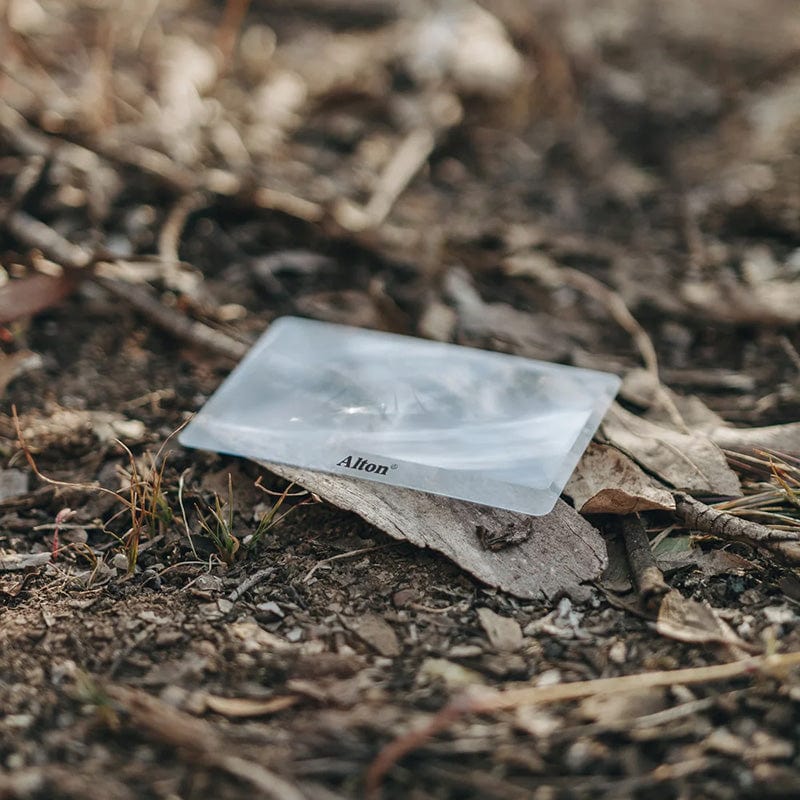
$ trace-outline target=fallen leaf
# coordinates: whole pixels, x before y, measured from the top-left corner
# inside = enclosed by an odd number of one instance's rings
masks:
[[[250,653],[263,651],[280,652],[295,650],[295,645],[280,637],[265,630],[254,622],[243,621],[234,623],[230,627],[230,632],[243,643],[244,651]]]
[[[611,446],[592,443],[582,457],[564,491],[571,498],[581,513],[630,514],[648,510],[674,510],[675,502],[672,494],[650,477],[627,456]]]
[[[741,488],[738,478],[728,465],[723,453],[705,434],[698,432],[682,433],[637,417],[615,403],[606,415],[601,426],[602,433],[609,442],[629,456],[641,467],[658,477],[672,487],[693,494],[741,496]]]
[[[284,710],[296,704],[300,698],[295,695],[288,695],[266,699],[244,698],[232,698],[208,694],[204,696],[205,706],[212,711],[226,717],[237,718],[258,717],[276,713]]]
[[[367,614],[360,617],[352,618],[342,618],[345,626],[381,655],[387,657],[395,657],[400,655],[401,650],[400,645],[394,630],[382,617],[374,614]]]
[[[692,545],[692,536],[670,536],[661,541],[653,552],[658,566],[664,573],[688,567],[699,569],[706,576],[728,573],[741,573],[755,569],[755,565],[743,557],[729,551],[718,549],[707,551]]]
[[[660,606],[656,627],[659,634],[676,640],[691,643],[717,643],[731,646],[749,653],[753,650],[752,646],[737,636],[727,623],[722,620],[714,609],[706,602],[701,603],[684,597],[674,589],[665,595]]]
[[[478,608],[477,612],[480,623],[494,649],[501,652],[515,652],[521,648],[523,641],[522,631],[517,621],[511,618],[504,617],[487,608]]]
[[[0,577],[0,595],[12,598],[18,596],[28,579],[33,573],[27,573],[20,578],[8,576]]]
[[[337,506],[354,512],[392,537],[442,553],[483,582],[525,599],[539,599],[567,592],[576,597],[586,597],[586,590],[580,584],[598,578],[606,564],[605,542],[596,529],[567,504],[559,499],[552,513],[539,517],[532,517],[412,490],[265,463],[267,469],[301,486]],[[494,551],[483,549],[477,535],[477,529],[501,530],[527,525],[530,537],[516,546]]]

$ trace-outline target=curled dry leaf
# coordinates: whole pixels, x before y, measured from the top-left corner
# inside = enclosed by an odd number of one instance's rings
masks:
[[[612,446],[592,443],[584,454],[565,489],[565,493],[573,499],[576,508],[582,513],[597,513],[626,515],[648,510],[674,510],[675,502],[671,493],[649,476],[627,456]]]
[[[647,471],[657,476],[670,486],[693,494],[731,496],[741,496],[741,488],[738,478],[728,465],[720,448],[705,435],[696,431],[684,433],[653,423],[635,416],[615,403],[604,418],[601,429],[606,439]]]
[[[714,609],[707,602],[700,603],[684,597],[674,589],[663,597],[655,629],[662,635],[680,641],[692,643],[716,643],[730,646],[738,651],[753,652],[752,646],[737,636],[728,624],[722,620]],[[738,657],[744,654],[738,652]]]

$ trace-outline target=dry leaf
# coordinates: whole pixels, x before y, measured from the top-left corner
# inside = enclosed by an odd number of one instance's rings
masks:
[[[718,550],[704,551],[699,548],[694,547],[687,551],[664,553],[656,556],[657,564],[660,569],[665,572],[673,571],[690,566],[695,567],[707,576],[729,573],[745,574],[755,569],[755,565],[750,561],[734,553],[724,550]]]
[[[244,698],[232,698],[208,694],[204,696],[205,706],[212,711],[227,717],[235,718],[258,717],[276,713],[284,710],[296,704],[300,698],[295,695],[288,695],[266,699]]]
[[[564,491],[570,496],[581,513],[631,514],[648,510],[674,510],[675,502],[672,494],[650,477],[627,456],[610,446],[592,443],[582,457]]]
[[[487,608],[478,608],[477,612],[480,623],[494,649],[501,652],[515,652],[521,648],[523,641],[522,631],[517,621],[511,618],[501,616]]]
[[[626,454],[647,471],[656,475],[668,485],[691,494],[733,496],[741,496],[741,489],[738,478],[728,465],[722,452],[706,435],[698,432],[682,433],[637,417],[615,403],[604,418],[601,428],[603,434],[609,442]]]
[[[596,529],[567,504],[559,499],[552,513],[539,517],[532,517],[406,489],[272,464],[263,464],[267,469],[305,488],[337,506],[354,512],[392,537],[441,552],[479,580],[525,599],[551,597],[567,592],[576,596],[586,596],[586,590],[580,584],[598,578],[606,564],[605,542]],[[515,546],[495,551],[483,549],[477,534],[478,528],[501,531],[526,526],[530,534],[526,540]]]
[[[708,603],[701,603],[685,598],[677,591],[673,590],[666,594],[661,603],[656,628],[661,635],[680,641],[692,643],[716,643],[728,645],[752,653],[753,647],[739,637]]]

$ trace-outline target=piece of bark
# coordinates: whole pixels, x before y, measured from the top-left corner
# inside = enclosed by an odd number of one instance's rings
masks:
[[[383,618],[375,614],[365,614],[358,617],[342,617],[342,623],[368,645],[383,657],[393,658],[399,656],[401,652],[401,647],[395,631]]]
[[[584,597],[586,588],[580,584],[597,579],[605,567],[607,559],[604,541],[597,530],[561,499],[549,514],[538,518],[421,492],[338,476],[264,463],[267,469],[302,486],[338,507],[354,512],[392,537],[438,551],[483,582],[525,599],[550,598],[566,593]],[[530,527],[530,536],[518,545],[497,551],[483,550],[477,534],[477,528],[502,531],[523,525]]]
[[[615,448],[607,445],[592,443],[582,457],[564,491],[572,500],[581,513],[598,513],[628,515],[647,510],[674,510],[675,502],[671,493],[649,476],[627,456]]]
[[[643,468],[676,489],[700,495],[741,496],[741,488],[738,478],[728,465],[723,453],[706,435],[699,432],[682,433],[635,416],[615,403],[604,418],[601,428],[602,433],[609,442],[628,455]]]
[[[479,621],[487,636],[492,647],[499,652],[516,652],[523,646],[523,635],[519,624],[515,619],[499,615],[490,609],[483,607],[477,610]]]

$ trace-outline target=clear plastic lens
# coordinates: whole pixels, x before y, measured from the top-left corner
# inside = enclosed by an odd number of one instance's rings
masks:
[[[620,385],[616,376],[470,348],[286,316],[274,323],[179,437],[188,446],[397,485],[531,514],[545,514],[551,509]]]

